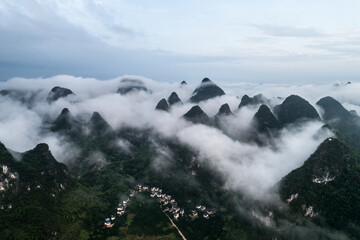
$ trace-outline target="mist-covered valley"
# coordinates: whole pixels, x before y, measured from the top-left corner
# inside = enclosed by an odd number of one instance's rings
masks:
[[[359,218],[356,213],[360,172],[358,166],[360,122],[356,110],[360,110],[358,96],[360,84],[351,82],[320,85],[290,85],[217,82],[206,78],[194,84],[184,82],[172,83],[159,82],[139,76],[127,76],[106,80],[59,75],[54,77],[33,79],[15,78],[0,83],[0,131],[2,172],[0,179],[2,222],[7,226],[0,234],[6,238],[20,238],[30,233],[38,238],[130,239],[129,236],[163,239],[302,239],[352,239],[359,235]],[[178,231],[169,225],[172,218]],[[28,220],[14,224],[20,217]]]

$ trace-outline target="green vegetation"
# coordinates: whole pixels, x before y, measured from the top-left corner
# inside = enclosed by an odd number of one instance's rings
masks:
[[[350,130],[343,131],[341,140],[329,139],[320,145],[317,151],[299,168],[290,173],[279,182],[280,196],[285,203],[294,194],[299,194],[289,203],[290,211],[282,206],[251,201],[237,192],[232,192],[224,188],[224,179],[204,161],[200,166],[195,152],[175,140],[162,138],[150,130],[124,128],[115,132],[98,113],[94,113],[90,121],[84,124],[75,121],[68,111],[64,110],[51,129],[82,150],[78,158],[70,160],[66,165],[57,162],[51,154],[46,144],[39,144],[36,148],[22,154],[22,161],[15,160],[5,147],[0,143],[0,165],[6,165],[15,178],[1,175],[1,180],[9,179],[9,186],[2,193],[0,204],[3,208],[0,217],[0,239],[178,239],[182,239],[156,200],[150,197],[148,192],[136,194],[128,204],[124,215],[116,217],[111,228],[103,227],[104,219],[116,213],[115,207],[130,194],[129,190],[139,183],[160,188],[175,199],[179,206],[185,209],[185,215],[174,222],[188,239],[291,239],[296,234],[300,240],[304,235],[304,228],[312,239],[328,239],[329,233],[323,232],[322,228],[343,230],[350,236],[359,236],[360,186],[360,171],[357,152],[345,144],[342,139],[349,141]],[[307,118],[318,118],[306,101],[296,96],[290,98],[279,113],[283,119],[284,124]],[[280,125],[266,106],[256,117],[266,123],[264,130],[272,128],[277,129]],[[216,209],[216,215],[206,220],[199,211],[199,217],[189,217],[190,210],[194,210],[198,204]],[[271,221],[277,228],[268,227],[251,215],[254,209],[265,217],[271,212],[275,214]],[[125,139],[129,144],[130,151],[120,149],[115,143],[118,138]],[[305,105],[306,109],[299,112],[289,109],[295,104]],[[306,209],[313,206],[313,216],[304,216]],[[339,132],[346,124],[334,125]],[[83,128],[89,130],[91,134],[83,132]]]
[[[327,140],[319,146],[318,150],[305,162],[303,166],[293,171],[283,178],[280,184],[280,194],[284,201],[294,194],[298,194],[297,198],[291,201],[290,205],[293,210],[300,215],[304,215],[306,207],[312,206],[319,215],[314,217],[314,222],[318,224],[332,227],[341,230],[349,230],[353,224],[360,225],[360,217],[358,213],[360,210],[359,201],[360,203],[360,170],[357,155],[347,146],[335,138]],[[316,178],[322,180],[322,182],[316,182]],[[324,181],[327,176],[328,182]],[[322,220],[325,216],[325,222]],[[360,233],[358,230],[357,235]]]

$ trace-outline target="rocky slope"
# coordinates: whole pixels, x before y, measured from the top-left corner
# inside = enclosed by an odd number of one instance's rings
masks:
[[[52,88],[47,97],[47,101],[51,102],[56,101],[61,98],[62,98],[66,97],[70,95],[74,95],[74,94],[70,89],[57,86],[53,88]]]
[[[304,120],[320,120],[320,117],[315,108],[307,101],[299,96],[295,95],[291,95],[284,100],[283,103],[275,108],[275,112],[277,116],[280,123],[284,125],[285,124],[289,124]]]
[[[197,102],[203,101],[216,97],[220,96],[225,95],[225,92],[208,78],[204,78],[201,83],[200,86],[195,89],[192,96],[191,95],[190,101],[194,103],[199,103]]]
[[[360,209],[357,203],[360,199],[360,195],[358,190],[360,186],[360,175],[359,162],[356,154],[350,148],[340,141],[335,138],[327,138],[300,168],[296,169],[283,178],[280,183],[280,195],[285,203],[286,201],[293,210],[306,217],[316,219],[325,218],[327,224],[333,227],[340,229],[348,228],[352,224],[359,224],[360,219],[357,213]]]

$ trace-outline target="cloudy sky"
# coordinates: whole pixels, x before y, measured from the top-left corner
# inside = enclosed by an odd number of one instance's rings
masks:
[[[151,1],[135,0],[0,0],[0,80],[6,80],[12,77],[46,77],[61,74],[107,79],[126,74],[141,75],[155,80],[173,82],[183,80],[196,83],[206,75],[216,81],[239,82],[282,82],[293,83],[358,81],[360,73],[360,8],[360,2],[356,0],[337,1],[333,0],[274,0],[270,1],[262,0],[245,1],[193,0],[173,1],[157,0]]]

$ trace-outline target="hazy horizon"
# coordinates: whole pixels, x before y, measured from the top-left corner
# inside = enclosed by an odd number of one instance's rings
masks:
[[[91,0],[66,1],[42,0],[19,1],[0,0],[0,81],[16,77],[49,77],[62,74],[103,79],[110,79],[127,74],[144,76],[158,81],[175,82],[185,80],[189,82],[197,82],[204,77],[208,77],[216,81],[266,83],[315,83],[358,81],[360,44],[359,17],[357,10],[360,6],[360,2],[352,0],[342,1],[285,1],[277,0],[269,2],[259,0],[250,2],[204,0],[175,2],[161,1],[113,1]]]

